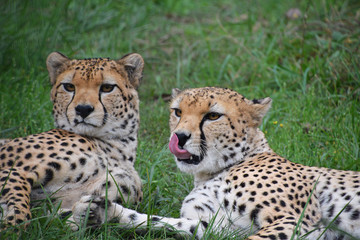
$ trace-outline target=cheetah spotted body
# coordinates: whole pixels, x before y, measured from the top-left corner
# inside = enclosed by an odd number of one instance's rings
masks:
[[[131,226],[146,225],[149,218],[155,227],[171,226],[176,229],[198,237],[203,237],[209,224],[214,221],[214,226],[229,227],[234,230],[247,229],[251,239],[290,239],[294,236],[309,239],[344,239],[348,238],[339,231],[343,231],[359,238],[360,234],[360,173],[305,166],[293,163],[275,153],[269,146],[264,135],[258,127],[271,105],[271,98],[250,101],[233,90],[217,88],[201,88],[182,91],[174,90],[171,106],[170,127],[171,131],[170,150],[174,155],[177,166],[180,170],[194,175],[194,188],[184,200],[181,210],[181,217],[177,219],[157,216],[148,216],[114,203],[109,205],[108,215],[119,217],[121,223]],[[97,198],[90,205],[90,211],[104,222],[104,211],[101,207],[102,198]],[[80,212],[85,212],[90,199],[84,197],[75,208],[75,220],[79,220]],[[322,235],[325,228],[334,218],[333,227],[340,230],[328,230]],[[335,219],[336,215],[342,213]]]
[[[12,140],[0,148],[0,181],[1,193],[0,204],[1,208],[0,217],[4,225],[9,224],[14,225],[26,221],[25,226],[31,218],[30,201],[51,197],[62,201],[62,212],[70,212],[73,206],[81,197],[94,195],[101,196],[107,195],[109,200],[120,203],[124,201],[134,203],[141,201],[142,195],[140,178],[134,168],[134,162],[136,157],[137,135],[139,124],[138,97],[136,89],[142,77],[143,63],[142,57],[137,54],[129,54],[118,60],[96,58],[80,60],[72,60],[57,52],[48,55],[47,64],[52,86],[51,97],[53,104],[53,113],[57,129],[46,132]]]

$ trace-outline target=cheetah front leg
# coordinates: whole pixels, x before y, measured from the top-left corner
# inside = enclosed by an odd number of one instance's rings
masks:
[[[1,195],[0,202],[0,217],[3,225],[13,225],[22,223],[22,222],[30,220],[31,216],[30,207],[30,196],[32,179],[26,179],[22,176],[20,171],[16,168],[13,168],[5,170],[1,170],[0,175],[0,191]]]
[[[88,194],[79,199],[72,208],[77,210],[79,212],[81,211],[86,212],[89,206],[89,201],[93,199],[101,198],[108,199],[109,203],[115,202],[121,204],[128,204],[135,205],[139,203],[142,199],[141,179],[135,171],[131,169],[118,169],[107,174],[103,175],[105,176],[98,177],[98,179],[91,184],[87,190]],[[78,228],[77,224],[75,224],[80,222],[75,220],[76,213],[72,213],[74,214],[68,219],[70,225],[73,230],[77,230]],[[93,218],[90,216],[88,225],[99,225],[105,221],[104,219]],[[110,213],[107,219],[111,220],[114,216]],[[105,204],[102,208],[105,213]],[[78,207],[73,207],[76,205]]]
[[[88,226],[96,226],[107,221],[109,219],[117,218],[119,223],[125,228],[134,227],[145,227],[149,224],[156,228],[162,228],[164,227],[170,230],[173,230],[190,235],[194,235],[200,239],[204,234],[207,224],[205,221],[201,221],[198,219],[172,218],[156,216],[155,215],[149,216],[124,207],[118,204],[107,201],[104,198],[98,197],[94,199],[88,197],[84,197],[73,207],[73,216],[76,223],[83,224],[85,220]],[[108,211],[105,211],[106,207]]]

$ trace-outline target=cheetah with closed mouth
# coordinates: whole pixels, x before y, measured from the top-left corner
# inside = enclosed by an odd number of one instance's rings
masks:
[[[170,122],[171,137],[169,145],[170,151],[174,154],[176,163],[180,170],[194,175],[194,188],[183,201],[180,218],[172,218],[156,216],[148,216],[114,203],[109,204],[107,216],[119,218],[120,223],[130,226],[146,226],[149,220],[155,227],[167,227],[202,238],[210,223],[224,228],[229,227],[234,230],[248,229],[249,239],[291,239],[300,237],[306,239],[348,239],[348,233],[359,239],[360,235],[360,173],[356,172],[306,166],[294,163],[276,154],[269,146],[263,132],[259,129],[262,119],[270,108],[272,100],[269,98],[249,100],[238,93],[228,89],[208,87],[181,91],[173,89]],[[100,197],[93,199],[84,196],[74,208],[75,220],[80,222],[89,205],[91,215],[90,222],[104,222],[104,198]],[[328,230],[322,233],[331,221],[333,227],[338,230]]]
[[[141,180],[134,167],[137,145],[137,135],[139,124],[139,103],[138,94],[136,90],[142,78],[144,62],[139,54],[128,54],[118,60],[111,60],[107,58],[75,59],[70,59],[57,51],[49,55],[47,59],[47,66],[52,87],[51,92],[51,99],[53,103],[53,115],[57,129],[12,140],[1,147],[0,152],[0,210],[0,216],[3,226],[20,224],[25,221],[25,227],[31,218],[30,201],[51,197],[61,201],[61,212],[69,214],[74,204],[83,196],[106,195],[111,202],[123,203],[127,202],[135,204],[142,200]]]

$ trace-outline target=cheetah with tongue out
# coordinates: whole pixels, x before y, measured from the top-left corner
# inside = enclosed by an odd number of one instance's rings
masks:
[[[117,216],[120,222],[128,226],[147,226],[149,219],[155,227],[167,227],[201,238],[206,234],[207,227],[214,221],[214,225],[235,230],[242,229],[248,230],[249,239],[347,239],[360,238],[360,173],[307,166],[293,163],[275,153],[269,146],[263,133],[258,127],[271,105],[272,100],[268,98],[257,100],[248,100],[237,92],[227,89],[207,87],[209,88],[188,89],[184,91],[174,90],[172,99],[170,121],[171,137],[169,145],[170,151],[174,154],[176,163],[180,170],[194,175],[194,188],[183,201],[180,218],[172,218],[156,216],[148,216],[114,203],[109,204],[107,215],[111,217]],[[76,207],[75,220],[79,221],[89,205],[91,214],[90,222],[104,220],[103,198],[92,199],[84,197]],[[323,231],[332,222],[331,230]]]

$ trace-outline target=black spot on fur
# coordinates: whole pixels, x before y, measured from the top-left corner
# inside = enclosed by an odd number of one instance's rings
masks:
[[[255,224],[257,225],[258,223],[257,224],[258,217],[258,213],[259,215],[260,209],[258,208],[253,209],[250,213],[250,218],[254,223]]]
[[[156,222],[160,221],[161,219],[158,217],[152,217],[151,221]]]
[[[55,162],[49,162],[48,165],[49,166],[54,168],[59,171],[61,169],[61,165],[59,163]]]
[[[65,211],[67,212],[62,212],[60,215],[60,219],[65,219],[69,217],[72,213],[72,211]]]
[[[81,165],[85,165],[86,163],[86,159],[84,158],[80,158],[79,161]]]
[[[196,229],[196,226],[192,225],[190,228],[190,231],[193,235]]]
[[[129,188],[127,186],[123,185],[120,186],[122,193],[123,193],[128,195],[130,192]]]
[[[76,168],[76,164],[74,163],[73,162],[70,166],[71,170],[77,169]]]
[[[278,235],[280,239],[281,240],[287,240],[288,238],[286,234],[284,233],[279,233],[279,235]]]
[[[80,174],[79,174],[75,181],[78,182],[82,179],[83,175],[83,173],[82,173]]]
[[[129,218],[131,221],[135,221],[137,218],[136,214],[131,214],[130,213]]]
[[[10,191],[10,188],[6,188],[4,189],[3,189],[2,193],[1,191],[3,197],[4,196]]]
[[[205,229],[208,227],[208,223],[204,221],[201,221],[202,224]]]
[[[45,176],[44,180],[42,184],[43,186],[48,185],[46,184],[52,180],[54,176],[54,172],[50,169],[46,169],[45,172]]]
[[[246,208],[246,205],[244,204],[240,205],[238,207],[239,214],[242,215],[244,212]]]
[[[353,211],[353,213],[351,215],[351,220],[355,220],[359,219],[360,214],[358,210],[357,210]]]

